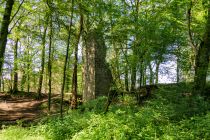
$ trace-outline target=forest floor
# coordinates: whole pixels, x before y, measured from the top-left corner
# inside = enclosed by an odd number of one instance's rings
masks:
[[[46,95],[42,97],[42,98],[38,100],[33,97],[33,95],[25,96],[12,96],[8,94],[2,93],[0,95],[0,121],[3,122],[11,122],[9,123],[15,122],[18,120],[29,121],[33,121],[39,118],[44,115],[48,114],[47,107],[48,98]],[[54,113],[58,112],[59,108],[59,106],[57,102],[54,101],[60,97],[57,95],[53,95],[52,100],[51,114]]]

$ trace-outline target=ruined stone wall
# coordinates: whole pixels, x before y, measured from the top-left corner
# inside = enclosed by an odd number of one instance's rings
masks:
[[[106,62],[106,47],[104,42],[103,35],[94,31],[95,32],[91,32],[87,35],[85,48],[83,48],[84,67],[83,70],[83,98],[85,101],[93,99],[99,96],[106,95],[108,94],[112,81],[112,77],[111,72],[107,63]]]

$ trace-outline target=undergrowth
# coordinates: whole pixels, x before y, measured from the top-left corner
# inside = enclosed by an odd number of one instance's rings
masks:
[[[79,140],[122,140],[156,139],[165,140],[188,139],[192,140],[203,139],[210,139],[210,103],[199,96],[193,97],[183,96],[183,93],[190,92],[190,85],[182,84],[180,85],[160,86],[158,90],[153,94],[153,98],[144,102],[142,106],[137,106],[133,97],[125,96],[123,100],[121,100],[117,103],[111,105],[108,112],[104,115],[104,111],[106,103],[106,97],[102,97],[83,105],[77,110],[68,112],[63,119],[56,117],[51,117],[43,119],[38,125],[24,128],[20,124],[16,126],[5,127],[0,131],[0,140],[29,140],[47,140],[45,139],[60,140],[68,139]]]

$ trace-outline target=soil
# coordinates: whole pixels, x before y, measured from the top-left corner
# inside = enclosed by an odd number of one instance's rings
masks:
[[[48,97],[46,96],[44,96],[40,99],[39,100],[34,98],[33,96],[12,96],[8,94],[0,93],[0,122],[13,122],[19,120],[28,121],[32,121],[41,117],[44,115],[49,114],[48,110],[47,112],[47,107]],[[56,112],[59,110],[59,104],[54,102],[53,102],[55,99],[59,99],[59,96],[57,95],[53,95],[52,100],[52,110],[51,113]]]

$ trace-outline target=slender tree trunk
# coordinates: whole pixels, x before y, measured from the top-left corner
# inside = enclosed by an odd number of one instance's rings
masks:
[[[0,76],[0,93],[2,90],[2,78]]]
[[[146,71],[147,68],[145,64],[144,66],[144,74],[143,85],[146,85],[147,76]]]
[[[125,90],[128,91],[129,91],[129,85],[128,78],[129,80],[128,75],[128,64],[126,62],[125,67]],[[125,57],[127,57],[127,49],[126,47],[125,53]]]
[[[150,73],[150,77],[149,82],[151,86],[153,83],[153,79],[154,73],[153,75],[152,65],[150,61],[149,67]]]
[[[31,55],[30,57],[29,43],[27,46],[27,93],[31,92],[30,91],[30,72],[31,74],[30,69],[31,57],[30,59]],[[29,42],[29,37],[28,39],[28,44]]]
[[[208,8],[208,16],[206,28],[206,32],[205,32],[203,40],[200,45],[198,49],[198,54],[197,52],[195,63],[196,61],[195,73],[194,82],[193,93],[194,95],[199,94],[204,94],[206,84],[206,80],[208,68],[210,53],[210,8]],[[209,92],[208,94],[207,92],[208,95],[205,96],[210,96]]]
[[[44,31],[42,39],[42,45],[43,49],[42,47],[41,60],[41,69],[39,77],[39,81],[37,93],[38,93],[38,98],[42,97],[41,96],[42,87],[43,79],[44,70],[45,64],[45,48],[46,40],[47,28],[47,24],[46,27],[45,26]],[[48,23],[48,18],[47,21]]]
[[[6,3],[5,12],[4,10],[3,20],[1,24],[0,35],[0,76],[2,73],[2,69],[4,61],[4,55],[7,41],[8,29],[10,22],[10,18],[12,10],[14,4],[14,0],[7,0]]]
[[[76,42],[74,57],[75,55],[74,67],[72,81],[72,96],[71,105],[71,109],[76,109],[77,105],[77,89],[78,85],[77,80],[77,72],[78,56],[78,47],[80,39],[82,33],[83,25],[83,16],[81,13],[80,20],[80,24],[79,31],[77,39],[77,44]]]
[[[66,93],[71,92],[70,89],[70,85],[72,84],[71,81],[71,65],[70,61],[68,61],[67,66],[66,80],[65,87],[65,92],[68,92]],[[69,57],[69,59],[70,59],[70,58]]]
[[[136,65],[137,63],[136,58],[134,58],[131,68],[131,91],[135,91],[136,81]],[[135,56],[133,57],[137,57],[136,56],[134,53]]]
[[[4,79],[3,76],[1,80],[2,84],[2,92],[5,92],[5,88]]]
[[[177,80],[177,83],[181,82],[180,81],[180,70],[179,61],[179,57],[177,57],[177,67],[176,72],[177,76],[176,74],[177,79],[176,77]]]
[[[66,80],[66,74],[67,64],[69,56],[70,42],[72,27],[73,14],[74,8],[74,0],[72,0],[72,4],[71,15],[70,23],[68,31],[68,33],[67,46],[65,59],[63,73],[63,78],[61,90],[61,96],[60,111],[60,115],[62,119],[63,117],[63,103],[64,91]]]
[[[18,43],[19,39],[17,39],[15,44],[14,51],[14,74],[13,89],[13,93],[16,93],[18,90],[18,75],[17,68],[18,70],[17,66],[18,68],[17,63],[17,57]]]
[[[140,68],[140,75],[139,80],[140,78],[139,83],[140,89],[142,87],[143,83],[144,76],[143,69],[143,60],[141,60],[139,66],[140,64],[139,70]]]
[[[52,36],[53,31],[52,22],[52,16],[51,14],[50,28],[49,43],[49,51],[48,66],[48,75],[49,79],[48,84],[49,89],[48,98],[48,111],[50,111],[51,107],[51,91],[52,87],[51,89],[52,81],[52,55],[53,57],[52,50],[52,40],[53,34]]]
[[[24,92],[24,88],[26,80],[26,73],[24,69],[23,71],[21,81],[21,91]]]
[[[156,74],[155,79],[155,84],[158,84],[159,83],[158,79],[159,81],[159,70],[160,62],[158,60],[156,63],[156,71],[155,76]]]

